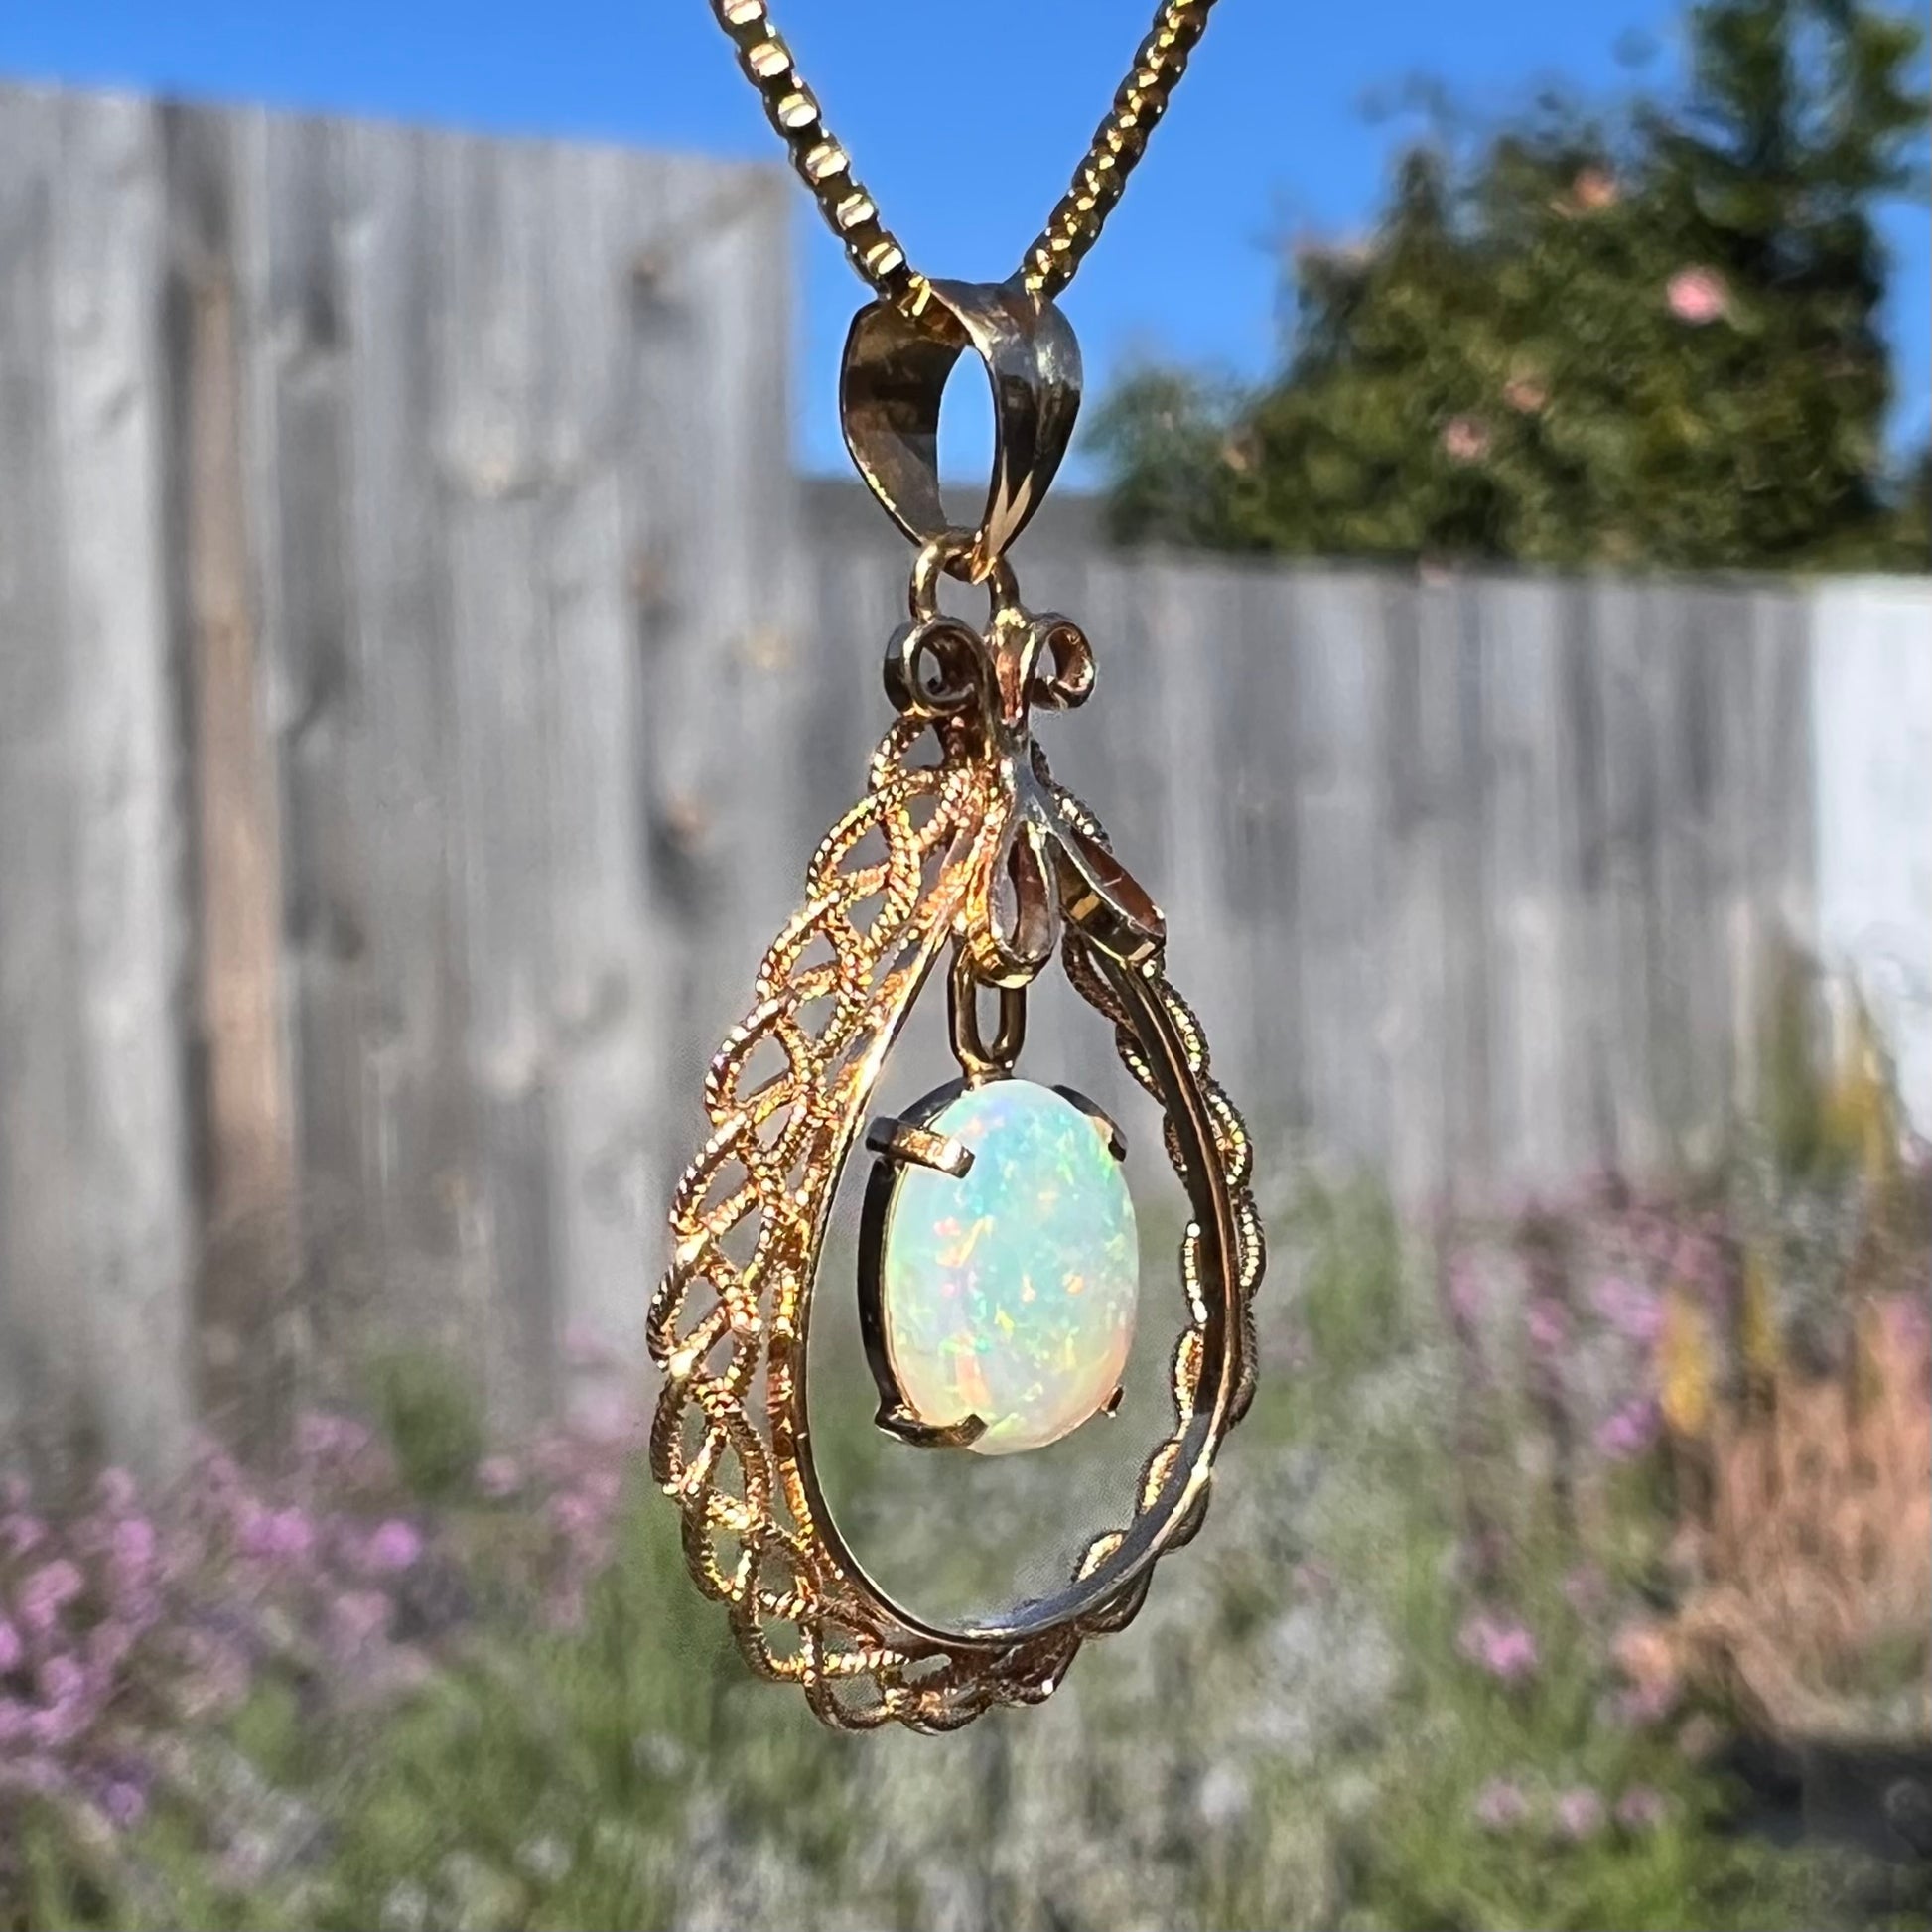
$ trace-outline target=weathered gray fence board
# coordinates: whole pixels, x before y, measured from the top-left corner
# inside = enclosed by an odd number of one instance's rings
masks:
[[[634,1347],[665,1196],[700,1125],[697,1078],[887,720],[877,664],[902,607],[908,552],[857,489],[794,483],[786,451],[786,183],[776,171],[0,88],[0,1435],[39,1425],[166,1459],[195,1411],[245,1423],[373,1335],[410,1330],[459,1350],[508,1419],[584,1398],[562,1340],[572,1326]],[[1079,503],[1050,504],[1017,556],[1029,601],[1077,616],[1101,656],[1095,703],[1043,728],[1051,758],[1170,914],[1173,969],[1212,1034],[1217,1064],[1283,1173],[1293,1150],[1381,1169],[1407,1200],[1478,1203],[1610,1165],[1643,1172],[1713,1152],[1750,1087],[1766,960],[1780,933],[1808,942],[1816,919],[1814,698],[1831,645],[1811,613],[1880,596],[1897,649],[1904,591],[1411,575],[1106,553]],[[1102,1029],[1037,1027],[1029,1064],[1112,1098],[1124,1092]]]
[[[189,1411],[184,1284],[191,1242],[190,1158],[181,1099],[182,830],[177,724],[167,667],[155,316],[161,280],[163,218],[153,117],[137,103],[14,95],[0,118],[0,1422],[79,1437],[116,1455],[165,1458],[179,1451]]]

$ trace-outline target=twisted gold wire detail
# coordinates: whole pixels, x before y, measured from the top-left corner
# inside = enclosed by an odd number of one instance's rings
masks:
[[[710,0],[714,14],[736,49],[741,69],[757,88],[767,116],[825,218],[842,240],[853,266],[881,298],[915,314],[921,304],[926,279],[912,268],[900,243],[883,221],[874,200],[853,172],[850,155],[826,126],[816,99],[770,19],[766,0]],[[1026,288],[1043,299],[1064,290],[1102,230],[1205,29],[1212,0],[1161,0],[1148,33],[1062,198],[1020,261]]]
[[[997,846],[1005,820],[988,767],[948,747],[937,765],[908,760],[925,723],[902,718],[875,754],[868,793],[829,833],[807,870],[806,897],[759,965],[751,1010],[717,1055],[704,1089],[711,1136],[678,1184],[671,1212],[672,1262],[649,1310],[648,1349],[665,1377],[649,1440],[652,1476],[681,1510],[686,1561],[701,1590],[726,1604],[739,1647],[758,1675],[799,1685],[821,1721],[851,1730],[897,1722],[924,1731],[952,1730],[997,1705],[1039,1702],[1055,1688],[1085,1638],[1121,1628],[1142,1605],[1158,1556],[1192,1539],[1205,1513],[1214,1450],[1251,1399],[1255,1363],[1250,1303],[1263,1271],[1263,1237],[1250,1190],[1252,1148],[1241,1119],[1211,1076],[1200,1025],[1165,979],[1159,953],[1132,967],[1103,956],[1069,923],[1063,946],[1072,984],[1110,1022],[1126,1068],[1165,1108],[1167,1150],[1196,1205],[1180,1244],[1186,1317],[1170,1365],[1173,1424],[1145,1463],[1131,1523],[1091,1540],[1061,1602],[1041,1619],[952,1632],[922,1623],[874,1587],[843,1542],[818,1490],[803,1400],[809,1308],[830,1202],[886,1056],[935,960],[964,918],[971,882]],[[1101,829],[1071,797],[1052,788],[1067,823],[1098,844]]]

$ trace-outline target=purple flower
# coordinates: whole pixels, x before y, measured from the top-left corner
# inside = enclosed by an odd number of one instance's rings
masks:
[[[0,1615],[0,1676],[18,1668],[25,1654],[25,1646],[13,1624]]]
[[[1623,1405],[1602,1423],[1594,1433],[1596,1450],[1610,1460],[1627,1461],[1642,1455],[1654,1443],[1658,1434],[1658,1418],[1655,1403],[1648,1397],[1633,1400]]]
[[[1503,1683],[1517,1683],[1535,1674],[1540,1657],[1534,1634],[1518,1619],[1479,1612],[1466,1621],[1459,1635],[1458,1646],[1463,1656]]]
[[[268,1524],[268,1540],[272,1554],[298,1562],[304,1561],[313,1553],[317,1539],[316,1529],[309,1515],[300,1507],[289,1506],[273,1513]]]
[[[379,1573],[393,1574],[408,1570],[415,1565],[423,1551],[423,1539],[415,1528],[401,1519],[390,1519],[382,1524],[370,1537],[364,1547],[364,1562],[368,1568]]]
[[[31,1714],[29,1707],[17,1699],[0,1697],[0,1746],[27,1734]]]
[[[21,1622],[34,1634],[44,1636],[55,1626],[63,1609],[83,1591],[84,1582],[80,1572],[69,1560],[58,1559],[29,1576],[17,1594],[17,1611]]]
[[[1663,1308],[1661,1298],[1648,1286],[1621,1276],[1605,1276],[1595,1284],[1591,1294],[1592,1306],[1597,1313],[1614,1331],[1646,1348],[1655,1342],[1662,1329]]]
[[[1668,1804],[1664,1796],[1652,1787],[1639,1785],[1629,1788],[1619,1800],[1615,1809],[1616,1823],[1627,1832],[1638,1833],[1654,1830],[1662,1825],[1668,1813]]]
[[[41,1667],[36,1680],[44,1702],[54,1705],[71,1702],[82,1694],[86,1686],[86,1673],[79,1661],[71,1655],[62,1653],[50,1657]]]
[[[1605,1811],[1602,1799],[1596,1791],[1588,1787],[1575,1787],[1563,1793],[1556,1802],[1556,1822],[1560,1836],[1572,1842],[1582,1842],[1594,1836],[1605,1823]]]
[[[147,1810],[148,1796],[145,1787],[134,1778],[121,1777],[109,1779],[102,1788],[100,1795],[100,1807],[112,1823],[120,1829],[127,1829],[140,1822]]]
[[[1541,1354],[1552,1355],[1562,1350],[1568,1339],[1569,1324],[1567,1312],[1562,1304],[1550,1296],[1539,1297],[1530,1304],[1527,1313],[1527,1329],[1532,1346]]]
[[[146,1579],[152,1569],[158,1549],[158,1537],[152,1522],[144,1516],[129,1515],[115,1525],[111,1540],[111,1555],[118,1579],[127,1585],[134,1585]]]
[[[1484,1829],[1494,1832],[1507,1831],[1521,1824],[1529,1812],[1528,1799],[1519,1785],[1508,1779],[1494,1778],[1485,1783],[1475,1798],[1472,1809],[1475,1819]]]

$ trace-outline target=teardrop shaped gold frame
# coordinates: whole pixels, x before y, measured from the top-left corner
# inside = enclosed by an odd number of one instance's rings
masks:
[[[675,1190],[672,1263],[651,1304],[647,1343],[665,1378],[649,1439],[652,1475],[682,1511],[685,1555],[700,1589],[726,1603],[740,1649],[759,1675],[800,1684],[820,1719],[856,1730],[894,1720],[929,1732],[956,1728],[996,1705],[1037,1702],[1052,1692],[1085,1638],[1124,1627],[1141,1606],[1157,1560],[1198,1532],[1218,1445],[1253,1396],[1252,1299],[1264,1266],[1263,1237],[1249,1187],[1252,1154],[1244,1124],[1211,1076],[1200,1025],[1166,979],[1160,945],[1113,949],[1106,908],[1069,894],[1061,948],[1071,983],[1112,1023],[1122,1063],[1165,1110],[1167,1148],[1192,1209],[1180,1249],[1187,1318],[1171,1362],[1175,1425],[1145,1464],[1133,1520],[1092,1540],[1064,1590],[1003,1618],[945,1630],[897,1605],[870,1579],[841,1538],[817,1483],[806,1407],[806,1323],[829,1208],[891,1048],[942,949],[964,930],[970,901],[1009,827],[1011,801],[985,762],[945,755],[932,766],[907,762],[925,724],[905,718],[881,743],[865,796],[828,834],[807,869],[806,897],[759,965],[752,1009],[711,1064],[703,1096],[713,1132]],[[1073,846],[1105,853],[1105,837],[1089,813],[1044,775],[1037,772]]]

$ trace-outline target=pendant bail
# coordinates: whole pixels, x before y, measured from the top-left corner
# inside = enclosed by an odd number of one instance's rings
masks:
[[[921,546],[958,531],[943,512],[938,472],[938,424],[945,383],[958,357],[970,347],[986,368],[993,397],[994,461],[982,517],[948,570],[972,583],[985,581],[1037,508],[1067,449],[1081,394],[1081,360],[1073,331],[1055,305],[1016,278],[1000,284],[926,281],[910,311],[880,300],[857,314],[847,337],[840,380],[841,421],[846,445],[868,486],[902,531]]]

